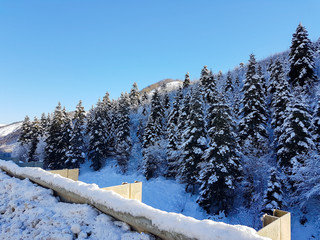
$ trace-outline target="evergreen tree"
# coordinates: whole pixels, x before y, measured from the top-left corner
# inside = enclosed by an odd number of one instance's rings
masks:
[[[181,101],[182,102],[179,113],[178,129],[177,134],[177,140],[179,147],[177,148],[181,149],[181,145],[183,144],[183,140],[182,136],[187,126],[186,122],[190,113],[190,93],[183,95],[182,92],[181,93],[178,98],[182,98]]]
[[[149,98],[146,92],[143,92],[142,96],[141,97],[141,101],[144,105],[148,100]]]
[[[152,120],[155,124],[156,128],[155,129],[156,132],[154,134],[158,136],[164,135],[163,134],[163,122],[164,114],[165,114],[163,105],[162,105],[160,96],[158,90],[155,90],[152,97],[151,102],[151,109],[150,116]]]
[[[83,108],[82,103],[81,99],[76,107],[76,108],[72,121],[73,125],[70,142],[70,145],[68,153],[68,158],[66,162],[66,167],[71,169],[74,168],[79,168],[80,164],[84,163],[85,159],[85,148],[84,137],[85,125],[84,127],[86,117],[84,107]]]
[[[289,81],[292,86],[299,86],[305,88],[312,88],[316,79],[314,72],[314,54],[311,42],[308,37],[308,33],[306,29],[300,23],[297,28],[295,33],[293,34],[292,43],[290,49],[289,58],[290,66],[289,77]]]
[[[268,186],[264,199],[264,203],[262,211],[270,215],[272,215],[274,209],[282,209],[283,205],[283,193],[281,189],[281,181],[277,174],[279,174],[275,168],[271,168],[270,171],[270,176],[268,182]]]
[[[138,83],[134,82],[131,90],[129,95],[130,99],[130,104],[132,109],[137,109],[140,104],[140,95],[137,84]]]
[[[285,171],[288,176],[292,175],[292,168],[295,161],[297,161],[301,164],[305,164],[306,153],[315,149],[315,146],[312,137],[311,133],[312,129],[311,121],[311,117],[304,99],[299,96],[294,96],[286,110],[286,117],[282,126],[281,133],[279,137],[278,148],[277,153],[279,164]]]
[[[233,82],[231,74],[230,70],[229,72],[228,70],[226,82],[225,84],[224,91],[226,93],[231,93],[231,95],[234,91]]]
[[[210,105],[214,105],[215,102],[216,104],[216,97],[218,93],[217,92],[216,79],[215,81],[214,76],[211,70],[208,78],[206,87],[204,96],[206,103]]]
[[[41,137],[45,136],[46,133],[49,125],[50,123],[50,119],[48,115],[48,117],[44,114],[46,113],[42,113],[40,121],[39,132],[39,133]]]
[[[263,96],[262,96],[265,100],[267,97],[268,93],[268,89],[267,85],[266,80],[262,72],[262,68],[261,65],[258,65],[258,68],[257,73],[259,77],[260,84],[262,89]]]
[[[71,143],[72,125],[71,118],[69,114],[67,113],[65,108],[63,108],[62,111],[63,118],[62,123],[62,131],[59,146],[60,144],[61,158],[62,163],[63,161],[62,167],[65,168],[68,161],[69,156],[68,155],[70,146],[71,148]]]
[[[170,108],[170,98],[167,92],[166,91],[163,97],[163,106],[166,113]]]
[[[151,102],[151,111],[148,120],[147,125],[145,129],[143,141],[143,172],[147,180],[148,180],[156,175],[156,171],[159,167],[163,160],[163,156],[160,151],[161,149],[161,140],[164,134],[163,129],[163,124],[164,110],[162,106],[158,90],[155,90]]]
[[[213,212],[217,213],[222,210],[229,211],[232,207],[235,194],[235,187],[237,181],[241,175],[241,171],[240,158],[238,154],[235,134],[229,107],[225,102],[222,96],[220,94],[217,101],[212,108],[214,117],[211,121],[211,127],[208,132],[208,134],[211,140],[209,146],[210,146],[206,151],[203,157],[203,167],[200,172],[200,193],[197,201],[201,207],[203,207],[208,213]]]
[[[44,166],[54,170],[57,169],[62,169],[64,165],[64,160],[63,162],[64,157],[63,152],[62,150],[64,146],[62,145],[63,143],[62,138],[64,119],[64,115],[61,106],[60,101],[54,112],[52,120],[48,130],[48,136],[46,140]]]
[[[200,84],[202,88],[202,90],[203,90],[207,88],[210,74],[210,70],[206,67],[208,66],[204,66],[202,70],[201,69]]]
[[[88,158],[88,159],[92,161],[91,167],[96,171],[100,169],[103,166],[105,157],[106,157],[107,148],[106,143],[107,145],[107,137],[105,131],[105,126],[103,106],[101,101],[99,100],[96,107],[92,113],[91,111],[91,120],[89,120],[88,128],[89,127],[91,127],[87,130],[89,133]]]
[[[31,131],[32,125],[28,116],[26,116],[22,124],[21,131],[18,141],[21,145],[30,143],[32,138]]]
[[[185,89],[189,87],[190,85],[190,79],[189,72],[187,72],[185,76],[185,79],[183,83],[183,88]]]
[[[240,103],[241,99],[240,92],[240,82],[238,74],[235,79],[234,88],[235,89],[234,91],[233,100],[232,111],[235,115],[235,116],[237,119],[239,114],[240,108]]]
[[[33,122],[32,122],[30,131],[31,139],[30,149],[28,155],[28,162],[32,161],[36,161],[35,157],[35,153],[37,148],[38,142],[39,144],[40,132],[40,124],[39,120],[35,117]]]
[[[281,62],[277,59],[274,63],[270,68],[270,85],[268,90],[271,95],[271,100],[272,118],[271,125],[274,130],[274,142],[276,147],[278,144],[278,139],[284,129],[282,129],[283,124],[286,117],[286,109],[288,106],[291,97],[287,80],[285,78]]]
[[[124,174],[127,171],[129,158],[130,157],[132,145],[130,135],[130,119],[129,114],[130,100],[127,93],[122,93],[119,100],[118,111],[119,115],[118,120],[118,127],[116,130],[117,133],[116,138],[116,147],[115,147],[117,154],[116,156],[118,164]]]
[[[182,160],[179,171],[179,174],[183,183],[186,183],[186,191],[189,191],[189,187],[192,186],[192,193],[194,193],[194,188],[197,182],[199,175],[200,167],[199,165],[203,154],[206,147],[206,135],[204,123],[204,119],[202,105],[199,94],[198,95],[197,91],[192,94],[190,102],[190,113],[187,118],[187,122],[185,123],[187,127],[183,134],[182,156]]]
[[[175,101],[173,102],[173,106],[169,114],[168,119],[168,125],[167,129],[168,135],[167,156],[168,168],[166,176],[168,177],[172,177],[174,178],[177,174],[177,170],[179,162],[178,139],[178,127],[179,115],[180,103],[182,95],[182,91],[180,87],[175,97]]]
[[[244,94],[242,101],[243,108],[241,109],[242,118],[239,125],[241,145],[242,145],[244,153],[254,157],[258,157],[266,153],[268,146],[268,135],[266,129],[266,125],[267,121],[265,105],[264,92],[259,77],[256,73],[256,62],[255,57],[251,53],[248,68],[246,75],[246,79],[242,90]]]

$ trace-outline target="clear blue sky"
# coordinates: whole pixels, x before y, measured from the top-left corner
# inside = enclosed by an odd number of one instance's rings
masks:
[[[40,116],[42,112],[52,112],[59,101],[71,112],[81,98],[87,111],[108,90],[112,98],[117,98],[122,91],[129,91],[133,82],[137,82],[140,89],[165,78],[183,79],[188,70],[192,79],[198,78],[203,65],[207,65],[215,71],[232,69],[241,62],[246,62],[252,52],[259,59],[289,48],[293,33],[300,21],[307,28],[311,41],[320,38],[320,0],[305,1],[293,0],[232,0],[221,1],[181,0],[144,1],[136,0],[103,1],[89,0],[0,0],[0,123],[9,123],[22,120],[27,113],[30,117]]]

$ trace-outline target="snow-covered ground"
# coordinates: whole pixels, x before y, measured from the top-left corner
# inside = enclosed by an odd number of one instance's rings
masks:
[[[200,220],[202,219],[206,219],[206,215],[196,202],[196,197],[185,193],[184,186],[172,180],[168,180],[162,177],[151,179],[148,181],[140,174],[132,172],[123,176],[116,167],[112,167],[112,163],[108,165],[99,171],[96,172],[89,168],[90,163],[87,163],[81,166],[79,180],[88,183],[96,183],[100,188],[119,185],[123,182],[133,183],[135,181],[139,181],[143,182],[143,187],[142,202],[153,207],[164,211],[171,212],[181,213],[187,216],[191,216]]]
[[[39,239],[62,240],[83,239],[130,240],[128,239],[139,240],[144,240],[153,239],[153,237],[143,233],[132,232],[127,224],[117,221],[111,217],[101,213],[88,205],[78,204],[69,204],[60,202],[52,195],[52,191],[33,184],[28,180],[21,180],[10,177],[0,170],[0,239],[25,239]]]
[[[22,124],[22,122],[20,122],[11,124],[6,125],[2,125],[1,123],[0,128],[0,137],[4,137],[14,132],[20,128]]]
[[[94,204],[102,204],[120,213],[127,213],[134,216],[150,219],[152,225],[163,231],[171,231],[180,234],[184,234],[192,238],[206,240],[217,239],[226,240],[238,238],[238,240],[261,239],[267,239],[257,235],[254,229],[241,225],[231,225],[208,220],[200,221],[190,217],[175,213],[170,213],[153,208],[136,200],[124,199],[119,195],[111,191],[102,190],[95,184],[87,184],[80,181],[75,182],[55,174],[50,173],[38,168],[21,168],[11,162],[4,161],[0,161],[0,167],[6,169],[14,174],[26,176],[43,181],[56,187],[72,193],[77,194],[86,199]],[[25,199],[21,196],[29,196],[30,189],[28,185],[24,185],[20,183],[22,187],[21,189],[12,187],[7,189],[6,185],[10,184],[10,178],[7,182],[1,182],[0,186],[4,189],[0,195],[4,200],[5,209],[3,208],[4,213],[8,212],[10,214],[11,203],[16,202],[19,204],[13,205],[14,213],[20,205],[21,217],[15,218],[16,214],[7,216],[3,214],[0,216],[5,218],[5,222],[9,221],[6,227],[10,230],[11,225],[18,225],[13,229],[25,229],[24,223],[28,223],[27,219],[31,218],[35,215],[41,218],[40,214],[31,214],[32,216],[27,212],[28,208],[23,204],[31,200],[38,199],[41,194],[37,193],[31,193],[31,197]],[[10,199],[5,197],[7,191],[11,191],[14,196]],[[57,202],[55,200],[48,203],[44,208],[55,205]],[[60,213],[68,216],[72,216],[72,212],[63,211]],[[52,213],[54,218],[62,207],[57,206],[57,213]],[[70,226],[68,221],[71,232],[74,228],[79,229],[79,224],[74,227]],[[15,224],[19,219],[23,219],[20,224]],[[42,205],[41,201],[32,206]],[[46,197],[42,197],[43,201],[47,201]],[[61,222],[59,216],[57,222]],[[9,219],[13,217],[13,221]],[[51,223],[49,221],[46,225]],[[53,227],[59,227],[59,225]]]
[[[17,144],[17,140],[19,136],[19,134],[18,134],[20,127],[21,129],[22,122],[16,122],[18,123],[14,123],[6,125],[0,126],[0,153],[2,152],[7,153],[11,153],[16,145]]]
[[[162,177],[151,179],[148,182],[143,176],[132,169],[125,175],[121,174],[113,161],[112,161],[99,171],[94,171],[89,167],[91,163],[86,163],[81,166],[79,180],[88,183],[95,183],[100,187],[107,187],[121,184],[123,182],[133,183],[135,180],[143,182],[142,201],[148,205],[158,209],[170,212],[180,213],[201,220],[210,218],[215,221],[219,221],[231,224],[239,224],[253,227],[255,219],[252,212],[245,208],[239,208],[227,217],[223,215],[217,216],[212,216],[208,215],[200,208],[196,202],[196,198],[197,196],[186,193],[183,185],[175,181],[166,179]],[[291,209],[292,223],[292,240],[300,240],[305,239],[320,240],[320,232],[318,228],[320,227],[320,220],[313,217],[313,212],[309,213],[308,221],[303,227],[299,222],[300,217],[298,216],[299,212],[296,208]],[[320,211],[320,205],[314,210],[316,211]],[[257,225],[263,227],[261,222]]]

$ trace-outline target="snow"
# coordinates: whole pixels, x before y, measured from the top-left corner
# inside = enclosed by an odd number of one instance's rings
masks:
[[[143,239],[145,240],[152,239],[149,235],[143,233],[131,232],[128,226],[124,223],[119,224],[119,222],[87,205],[62,203],[57,200],[52,194],[52,191],[33,184],[28,179],[22,180],[11,178],[0,170],[0,210],[1,214],[0,223],[0,239],[55,239],[59,240],[86,239],[98,240],[102,239],[117,239],[121,240],[130,239],[138,240]]]
[[[17,122],[19,123],[14,123],[9,125],[1,126],[0,127],[0,137],[4,137],[12,133],[20,128],[22,124],[22,122]]]
[[[110,191],[101,190],[96,184],[87,184],[79,181],[77,182],[62,177],[58,175],[52,174],[38,168],[21,168],[10,162],[0,160],[0,166],[5,166],[13,172],[17,174],[29,174],[42,180],[60,187],[62,187],[68,191],[74,192],[84,197],[89,199],[93,202],[99,203],[107,206],[117,211],[130,213],[134,216],[140,216],[145,217],[151,220],[153,224],[161,229],[168,231],[173,231],[184,234],[190,237],[205,240],[214,238],[223,240],[224,239],[267,239],[257,235],[256,231],[254,229],[240,225],[231,225],[220,222],[216,222],[211,220],[197,220],[191,217],[187,217],[181,214],[180,214],[158,210],[138,201],[134,200],[125,199],[118,195]],[[24,194],[29,187],[24,186],[20,191],[12,191],[14,195],[19,193]],[[68,216],[73,215],[62,211],[61,212]],[[58,234],[64,234],[64,232],[60,229]],[[5,187],[8,184],[1,184],[1,187]],[[55,227],[63,228],[59,224]],[[51,202],[49,206],[54,204]],[[28,183],[28,180],[23,181]],[[62,209],[58,207],[57,209]]]

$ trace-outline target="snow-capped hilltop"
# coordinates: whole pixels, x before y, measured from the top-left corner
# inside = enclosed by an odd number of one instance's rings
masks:
[[[162,86],[165,86],[165,89],[169,92],[173,90],[175,90],[181,86],[182,86],[183,82],[182,80],[165,79],[150,85],[142,89],[140,92],[141,96],[145,91],[147,94],[151,94],[155,89],[161,89]]]
[[[16,143],[19,136],[22,123],[23,122],[17,122],[12,124],[4,125],[0,126],[0,155],[11,153]]]

